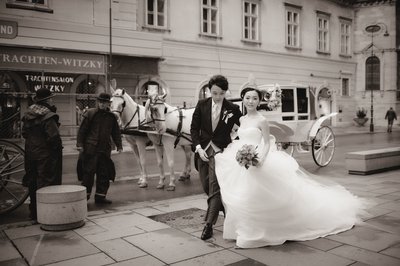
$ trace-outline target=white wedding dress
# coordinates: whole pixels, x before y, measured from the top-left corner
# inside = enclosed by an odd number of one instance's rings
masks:
[[[239,165],[235,159],[237,150],[241,148],[243,144],[251,144],[261,146],[263,142],[261,130],[254,128],[239,128],[238,133],[239,139],[230,144],[223,152],[215,156],[216,172],[226,213],[223,234],[223,239],[235,239],[238,247],[249,248],[281,244],[288,240],[308,240],[313,239],[331,234],[335,234],[352,228],[354,224],[360,220],[359,215],[365,207],[364,201],[353,195],[343,187],[334,183],[328,185],[320,181],[320,177],[311,175],[300,169],[297,161],[284,152],[276,149],[274,136],[270,138],[271,147],[263,165],[259,168],[252,166],[248,169]]]

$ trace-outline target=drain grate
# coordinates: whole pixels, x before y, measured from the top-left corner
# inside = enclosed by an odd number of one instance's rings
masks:
[[[174,228],[179,229],[185,231],[189,231],[201,229],[204,225],[204,218],[206,214],[206,211],[199,209],[195,208],[188,209],[167,213],[152,216],[148,217],[156,221],[164,223]]]

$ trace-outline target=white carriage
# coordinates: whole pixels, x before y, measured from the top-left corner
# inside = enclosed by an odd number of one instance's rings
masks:
[[[269,120],[270,132],[276,138],[278,149],[286,150],[291,156],[296,151],[300,153],[304,153],[311,152],[314,160],[316,164],[323,167],[329,164],[333,157],[335,149],[335,139],[333,131],[329,126],[331,117],[335,116],[338,113],[320,113],[321,108],[326,102],[326,100],[330,95],[316,97],[315,92],[307,86],[291,85],[259,85],[258,88],[264,93],[264,98],[260,105],[260,112]],[[229,99],[241,106],[241,99]]]

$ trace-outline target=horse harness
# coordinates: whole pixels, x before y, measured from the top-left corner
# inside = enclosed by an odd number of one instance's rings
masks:
[[[148,124],[148,122],[142,121],[140,121],[140,109],[138,105],[137,105],[136,109],[132,116],[129,120],[121,130],[122,133],[127,134],[129,134],[136,135],[131,133],[135,131],[137,135],[141,135],[142,134],[137,134],[137,131],[135,130],[140,130],[144,125]],[[116,113],[118,113],[121,117],[126,106],[126,102],[124,98],[123,97],[118,95],[114,95],[113,97],[117,97],[122,99],[123,101],[121,110],[111,110],[111,112]],[[129,127],[130,123],[132,122],[135,117],[137,115],[138,125],[137,127]]]
[[[175,149],[177,145],[182,137],[190,142],[192,142],[191,138],[189,138],[187,133],[183,132],[182,131],[183,120],[184,116],[183,115],[182,108],[178,107],[177,106],[177,110],[179,114],[178,119],[179,117],[178,125],[176,131],[172,129],[166,128],[166,132],[172,135],[176,136],[176,138],[174,142],[174,147]],[[165,119],[154,118],[152,112],[150,111],[151,118],[154,122],[156,121],[165,122]],[[153,104],[152,102],[151,105],[163,104],[164,106],[164,102],[156,100]],[[164,110],[164,114],[168,114],[167,106]],[[162,136],[161,134],[160,143],[162,145],[161,140],[162,142]],[[174,111],[176,110],[174,110],[169,113],[175,112]]]

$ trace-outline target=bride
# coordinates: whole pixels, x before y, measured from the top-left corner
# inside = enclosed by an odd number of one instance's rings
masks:
[[[352,228],[359,219],[360,212],[365,208],[362,200],[353,195],[343,187],[337,184],[328,185],[316,180],[321,177],[311,175],[300,169],[298,163],[286,153],[276,149],[274,136],[270,135],[268,121],[256,110],[261,98],[261,92],[255,88],[245,88],[241,93],[241,97],[248,113],[239,120],[241,125],[238,131],[239,139],[230,144],[223,152],[215,156],[216,172],[226,213],[224,224],[223,239],[236,239],[236,245],[241,248],[252,248],[270,245],[279,245],[288,240],[296,240],[303,241],[338,233]],[[256,166],[251,166],[247,169],[239,164],[236,160],[236,153],[245,144],[257,146],[259,162]]]

